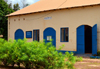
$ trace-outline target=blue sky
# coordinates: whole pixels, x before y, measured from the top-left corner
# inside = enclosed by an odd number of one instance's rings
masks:
[[[20,6],[21,8],[22,2],[21,4],[21,0],[8,0],[8,3],[12,3],[13,4],[18,3]],[[40,0],[26,0],[26,3],[30,4],[30,5],[37,2],[38,1]]]

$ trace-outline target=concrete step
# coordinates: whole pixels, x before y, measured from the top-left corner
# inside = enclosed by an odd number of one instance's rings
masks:
[[[91,55],[92,57],[92,54],[76,54],[75,56],[86,58],[90,58]]]

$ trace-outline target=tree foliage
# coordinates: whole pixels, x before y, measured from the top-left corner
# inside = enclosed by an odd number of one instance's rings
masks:
[[[7,4],[4,0],[0,0],[0,34],[2,34],[6,40],[7,38],[7,19],[6,15],[12,13],[13,11],[13,9],[9,8]]]
[[[25,2],[27,1],[25,0],[20,0],[22,4],[22,8],[26,8],[24,7],[29,6],[29,4]]]
[[[17,3],[13,5],[13,10],[16,11],[20,9],[19,4]]]
[[[17,3],[13,5],[13,6],[12,8],[12,3],[7,4],[8,2],[8,0],[0,0],[0,34],[2,34],[4,39],[7,39],[7,31],[8,27],[7,26],[7,21],[8,23],[6,15],[10,14],[11,13],[20,9],[19,4]],[[23,7],[21,8],[23,8],[29,5],[29,4],[26,3],[26,0],[21,0],[22,4]]]
[[[12,3],[9,3],[8,5],[9,6],[7,7],[12,9]]]

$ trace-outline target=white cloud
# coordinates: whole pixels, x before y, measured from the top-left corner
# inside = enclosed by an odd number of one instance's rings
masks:
[[[26,3],[31,4],[35,3],[35,0],[26,0]]]

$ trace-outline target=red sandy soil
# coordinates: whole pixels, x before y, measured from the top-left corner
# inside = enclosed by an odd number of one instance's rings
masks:
[[[75,68],[76,69],[100,69],[100,59],[93,59],[87,58],[83,58],[83,61],[81,62],[76,62],[74,66]]]
[[[100,69],[100,59],[93,59],[87,58],[83,58],[83,61],[81,62],[76,62],[74,66],[75,68],[76,69]],[[4,65],[0,65],[0,69],[19,69],[15,64],[15,67],[13,68],[10,66],[5,67]],[[19,68],[22,69],[26,69],[24,68]]]

